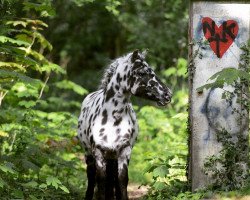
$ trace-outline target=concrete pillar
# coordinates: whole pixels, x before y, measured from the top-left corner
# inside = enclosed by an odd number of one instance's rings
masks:
[[[234,139],[237,140],[237,135],[242,134],[247,137],[248,133],[248,115],[244,116],[242,120],[241,114],[233,113],[233,108],[240,109],[240,105],[236,103],[236,97],[232,101],[232,106],[222,99],[223,89],[231,91],[235,89],[227,85],[222,89],[218,89],[203,90],[203,92],[197,92],[197,88],[203,86],[211,76],[225,68],[232,67],[238,68],[242,50],[239,48],[249,40],[250,28],[250,6],[249,1],[190,1],[190,14],[189,37],[190,43],[194,44],[190,46],[189,53],[190,66],[189,70],[190,104],[189,113],[189,128],[190,132],[189,145],[189,158],[188,177],[193,191],[206,186],[213,181],[209,175],[205,175],[204,170],[204,163],[207,158],[212,155],[218,155],[223,146],[218,142],[216,134],[220,134],[224,130],[231,134]],[[246,110],[241,111],[246,113]],[[241,120],[240,124],[237,122]],[[220,41],[217,40],[219,37]]]

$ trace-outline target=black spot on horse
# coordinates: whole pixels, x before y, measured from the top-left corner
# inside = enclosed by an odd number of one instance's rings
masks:
[[[128,67],[128,66],[127,64],[124,70],[125,71],[127,71]]]
[[[131,138],[132,138],[135,132],[135,130],[136,129],[132,128]]]
[[[116,79],[117,83],[119,83],[123,80],[122,79],[120,75],[120,73],[118,73]]]
[[[128,75],[129,78],[131,74],[129,70]]]
[[[101,128],[99,132],[100,132],[100,133],[105,131],[105,128]]]
[[[91,124],[92,119],[93,115],[94,114],[92,114],[89,119],[89,124]]]
[[[87,130],[87,136],[89,136],[90,132],[90,124]]]
[[[90,140],[90,144],[92,145],[94,141],[93,140],[93,135],[91,135]]]
[[[113,110],[112,113],[113,118],[114,116],[114,114],[118,112],[118,110]]]
[[[127,77],[126,74],[125,74],[123,78],[123,81],[125,81]]]
[[[113,87],[111,87],[107,92],[106,97],[106,101],[107,103],[110,99],[111,98],[113,97],[115,93]]]
[[[95,114],[93,120],[94,122],[97,116],[97,114]]]
[[[119,141],[121,136],[117,136],[116,140],[114,141],[117,142]]]
[[[100,100],[100,97],[96,102],[95,106],[96,105],[97,105]]]
[[[80,137],[82,137],[82,133],[80,133]]]
[[[84,114],[86,110],[85,106],[82,110],[83,115]]]
[[[102,125],[105,125],[107,122],[108,116],[107,111],[105,108],[102,114],[103,118],[102,119]]]
[[[99,135],[100,137],[104,135],[104,132],[101,132]]]
[[[123,104],[127,103],[128,101],[126,97],[123,99]],[[126,106],[126,108],[127,108],[127,107]]]
[[[107,135],[106,135],[102,138],[106,143],[107,141]]]
[[[114,104],[116,108],[117,104],[118,106],[118,101],[115,100]]]
[[[96,93],[95,92],[89,96],[91,97],[89,98],[92,98]]]
[[[119,90],[119,85],[115,85],[115,89],[118,90]]]
[[[116,119],[114,123],[114,126],[117,126],[121,123],[122,119],[121,117],[120,117]]]
[[[96,114],[98,112],[99,106],[97,106],[95,112]]]
[[[132,88],[136,80],[136,78],[134,77],[130,77],[128,80],[128,85]]]
[[[121,130],[119,127],[117,130],[116,128],[116,133],[119,134]]]
[[[121,113],[119,114],[123,113],[124,109],[123,108],[119,110],[118,113]]]
[[[85,136],[87,133],[85,129],[84,132]]]

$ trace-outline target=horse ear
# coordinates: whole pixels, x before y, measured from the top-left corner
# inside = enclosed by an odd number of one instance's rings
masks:
[[[150,49],[147,49],[143,51],[142,54],[143,59],[145,59],[149,50]]]
[[[139,50],[137,50],[139,49],[135,50],[132,54],[131,60],[133,64],[138,57],[139,59]]]

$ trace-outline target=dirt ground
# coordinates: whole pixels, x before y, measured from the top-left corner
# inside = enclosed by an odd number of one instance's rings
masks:
[[[139,200],[143,199],[143,197],[147,194],[149,187],[147,186],[141,186],[138,184],[130,183],[128,186],[128,191],[129,199],[132,200]]]

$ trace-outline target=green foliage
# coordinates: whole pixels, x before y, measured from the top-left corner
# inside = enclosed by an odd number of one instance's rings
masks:
[[[65,80],[55,83],[56,87],[61,88],[59,89],[72,90],[76,93],[80,95],[83,95],[88,93],[88,91],[79,85],[78,85],[71,81],[68,80]]]
[[[203,91],[203,89],[218,88],[222,88],[226,85],[232,85],[240,79],[241,80],[250,80],[250,74],[249,74],[242,70],[234,68],[225,68],[219,72],[216,73],[208,79],[211,80],[215,80],[214,82],[207,84],[206,84],[201,87],[197,88],[198,93],[199,92]]]
[[[172,66],[177,62],[178,58],[187,58],[187,40],[186,36],[188,20],[188,1],[174,0],[164,1],[158,0],[136,1],[131,0],[127,1],[115,0],[62,0],[62,1],[53,1],[57,14],[47,22],[54,29],[49,29],[45,32],[50,41],[54,41],[54,49],[55,51],[54,56],[61,64],[70,67],[69,74],[70,79],[77,79],[89,89],[96,89],[92,83],[88,83],[89,77],[84,79],[86,70],[91,70],[95,73],[104,67],[104,63],[108,62],[107,58],[113,59],[135,49],[149,49],[148,59],[152,65],[160,71]],[[70,11],[69,15],[64,14]],[[93,79],[97,79],[99,77],[93,77]]]
[[[22,13],[22,17],[15,16],[15,14],[9,15],[2,25],[6,31],[0,37],[0,84],[0,104],[1,108],[0,125],[0,193],[2,199],[74,199],[80,195],[79,188],[79,183],[74,177],[79,173],[82,178],[80,169],[82,169],[81,162],[76,153],[80,149],[76,144],[74,137],[76,134],[76,127],[77,117],[69,111],[72,105],[80,110],[80,103],[77,103],[69,101],[66,107],[60,102],[65,102],[63,95],[59,97],[52,95],[58,93],[63,94],[66,90],[77,95],[87,94],[87,90],[65,78],[66,72],[63,68],[52,62],[47,57],[48,53],[52,50],[52,46],[44,36],[42,31],[49,26],[42,20],[33,18],[53,15],[54,12],[49,1],[37,1],[34,4],[29,1],[17,1],[16,4],[9,8],[11,13],[17,13],[21,7]],[[77,189],[72,186],[77,183]],[[32,17],[28,17],[31,12],[33,13]],[[74,194],[74,198],[71,198],[70,194]],[[45,98],[48,93],[50,98]],[[53,80],[49,83],[49,78]],[[74,174],[71,169],[75,169]],[[80,186],[83,187],[83,181]],[[56,106],[60,103],[60,107]]]
[[[188,100],[188,96],[186,88],[184,88],[173,92],[173,96],[171,104],[166,108],[158,108],[151,106],[144,106],[139,109],[137,113],[140,130],[140,134],[137,142],[132,152],[132,156],[129,171],[132,181],[140,182],[144,184],[150,184],[150,189],[148,195],[144,198],[149,199],[173,199],[179,192],[187,190],[186,169],[187,143],[186,145],[186,124],[187,116],[186,107]],[[179,73],[168,76],[171,80],[175,80],[183,78],[183,74]],[[174,88],[183,86],[176,81],[172,82],[177,84],[171,86]],[[144,171],[145,175],[143,176],[137,171]],[[180,64],[177,64],[176,68],[180,68]],[[181,61],[185,64],[184,59],[180,59]],[[186,84],[183,79],[181,84]]]

